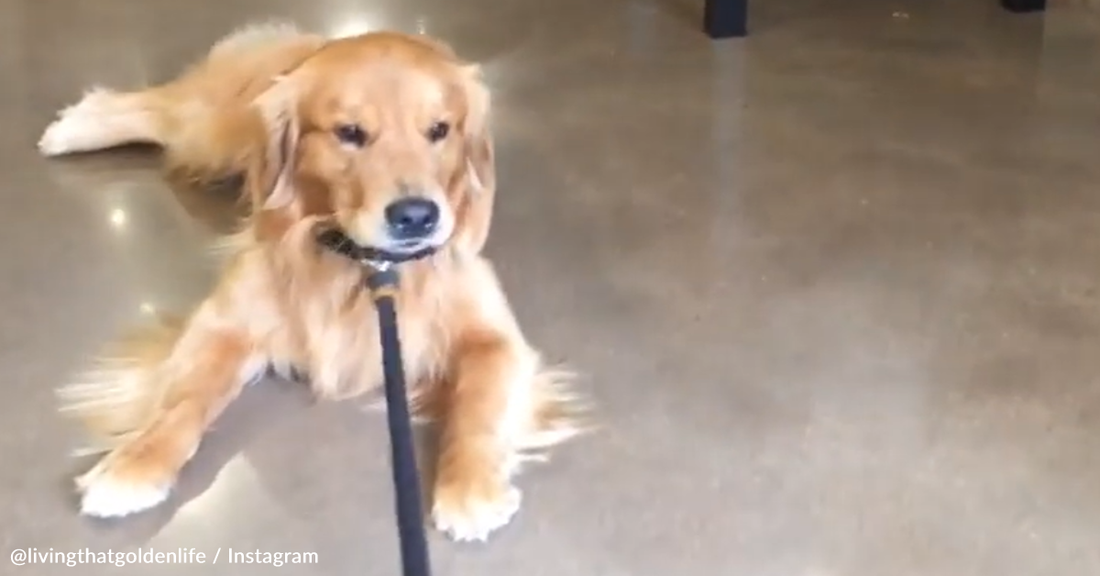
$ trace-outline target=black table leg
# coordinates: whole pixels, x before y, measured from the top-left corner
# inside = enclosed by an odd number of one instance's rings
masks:
[[[1019,13],[1030,12],[1044,11],[1046,7],[1046,0],[1001,0],[1001,6],[1010,11]]]
[[[708,36],[715,39],[735,37],[744,37],[747,33],[747,9],[748,0],[704,0],[704,29]]]

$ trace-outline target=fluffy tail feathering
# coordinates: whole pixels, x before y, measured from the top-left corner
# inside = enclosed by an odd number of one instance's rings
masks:
[[[563,368],[543,367],[537,373],[529,396],[523,399],[531,409],[518,412],[524,415],[516,424],[516,429],[509,434],[517,459],[516,465],[533,461],[542,462],[548,458],[548,449],[592,430],[592,425],[587,418],[590,408],[574,390],[575,374]],[[419,386],[410,391],[410,401],[413,418],[420,423],[432,423],[440,421],[446,415],[447,389],[436,382]],[[374,407],[384,410],[384,400],[380,400]]]
[[[89,434],[91,444],[79,450],[81,454],[106,452],[136,435],[151,424],[158,413],[159,406],[169,390],[171,379],[158,377],[158,371],[168,358],[183,330],[184,320],[165,317],[118,340],[74,383],[63,388],[58,392],[62,405],[62,412],[81,421]]]

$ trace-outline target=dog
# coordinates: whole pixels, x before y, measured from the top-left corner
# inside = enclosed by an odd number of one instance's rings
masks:
[[[38,148],[46,157],[94,151],[137,142],[161,147],[169,171],[199,184],[243,175],[242,199],[249,207],[240,230],[224,242],[227,263],[210,295],[183,319],[166,318],[112,343],[85,376],[60,390],[64,411],[82,419],[102,459],[76,481],[83,515],[116,518],[152,508],[166,500],[179,473],[196,452],[206,431],[246,385],[268,372],[305,375],[317,397],[342,400],[376,390],[382,380],[376,309],[362,282],[362,266],[318,246],[318,230],[336,227],[358,244],[400,255],[434,249],[430,257],[402,265],[397,307],[411,401],[417,414],[438,423],[439,451],[429,513],[436,528],[458,541],[483,540],[513,518],[522,497],[513,480],[519,466],[581,431],[571,373],[547,365],[522,333],[493,269],[482,253],[488,235],[496,186],[493,143],[489,124],[490,94],[477,65],[462,60],[442,41],[394,32],[375,32],[347,38],[325,38],[282,23],[241,28],[215,45],[203,59],[169,82],[134,92],[92,89],[76,104],[61,111],[42,136]]]

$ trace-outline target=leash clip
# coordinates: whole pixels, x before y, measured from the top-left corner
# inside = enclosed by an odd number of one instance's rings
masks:
[[[365,283],[372,296],[376,301],[381,298],[386,297],[394,297],[399,283],[399,275],[396,267],[389,262],[368,262],[363,265],[368,270],[365,276]]]

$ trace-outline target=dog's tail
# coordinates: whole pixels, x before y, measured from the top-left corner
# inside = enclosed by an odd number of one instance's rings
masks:
[[[546,450],[592,429],[593,425],[588,419],[591,408],[577,391],[575,385],[576,375],[563,368],[543,367],[536,376],[531,398],[533,409],[530,417],[522,428],[518,440],[518,448],[524,460],[542,460],[546,458]]]
[[[533,385],[522,399],[523,409],[517,412],[518,417],[508,435],[514,458],[510,465],[513,471],[517,470],[524,464],[530,462],[541,462],[547,460],[549,449],[582,434],[592,431],[595,427],[590,418],[593,409],[575,387],[576,375],[563,368],[556,368],[541,366],[534,377]],[[445,418],[447,393],[446,387],[440,382],[433,382],[411,391],[410,402],[414,418],[421,423],[439,421]]]
[[[163,398],[167,394],[170,380],[159,376],[158,372],[164,364],[182,333],[184,325],[183,319],[163,317],[155,323],[142,328],[115,342],[77,382],[61,389],[58,393],[62,404],[62,412],[82,422],[90,436],[90,445],[81,450],[85,453],[97,453],[107,451],[140,432],[153,422]]]

